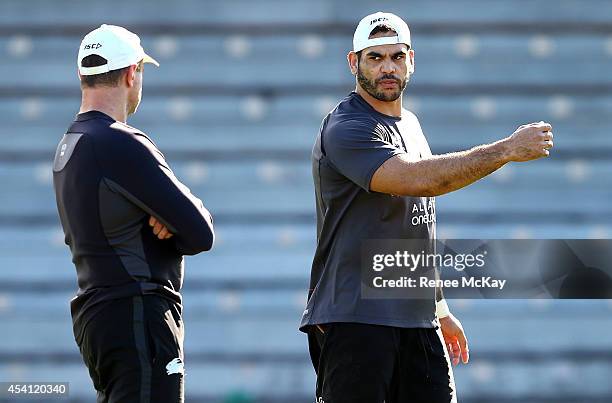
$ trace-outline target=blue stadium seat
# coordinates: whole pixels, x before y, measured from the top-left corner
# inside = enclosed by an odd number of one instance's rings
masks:
[[[0,7],[0,196],[0,381],[70,381],[72,403],[90,402],[92,386],[73,339],[68,305],[77,288],[75,270],[57,218],[50,167],[56,145],[77,112],[80,98],[75,62],[81,35],[103,22],[122,24],[141,33],[145,48],[162,63],[160,68],[146,67],[143,103],[129,123],[149,133],[164,153],[179,178],[203,199],[216,218],[217,244],[212,252],[187,258],[184,291],[188,402],[228,403],[231,395],[241,391],[259,403],[311,403],[315,380],[306,349],[306,336],[296,331],[305,300],[316,237],[310,152],[322,118],[355,85],[344,60],[358,19],[378,8],[402,14],[411,25],[417,70],[406,92],[404,106],[417,114],[434,153],[460,150],[508,136],[518,125],[540,119],[554,123],[555,147],[551,158],[527,164],[512,164],[463,190],[437,198],[438,235],[442,238],[612,238],[612,143],[611,2],[607,0],[542,0],[527,2],[487,2],[482,0],[392,1],[374,5],[371,0],[328,0],[203,2],[195,0],[109,4],[77,4],[70,0],[0,1]],[[454,370],[462,400],[468,403],[611,402],[612,364],[612,306],[608,300],[450,300],[451,309],[462,320],[471,343],[472,364]]]

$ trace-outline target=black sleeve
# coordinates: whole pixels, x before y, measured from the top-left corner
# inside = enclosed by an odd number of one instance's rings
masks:
[[[346,120],[334,124],[326,129],[322,139],[325,154],[340,173],[367,191],[369,191],[371,179],[378,168],[388,159],[403,152],[384,139],[376,129],[376,123],[365,120]]]
[[[173,234],[177,250],[183,255],[192,255],[211,249],[214,241],[214,234],[212,217],[201,201],[191,193],[189,189],[178,180],[166,162],[164,156],[146,136],[127,132],[110,136],[106,139],[96,141],[96,155],[106,181],[115,191],[119,192],[146,212],[160,220]]]

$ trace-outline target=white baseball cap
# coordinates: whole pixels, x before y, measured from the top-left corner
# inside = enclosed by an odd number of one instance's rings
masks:
[[[159,63],[154,59],[146,54],[140,43],[140,38],[135,34],[120,26],[103,24],[98,28],[88,33],[83,39],[79,49],[77,62],[80,75],[93,75],[100,74],[138,64],[141,60],[145,63],[151,63],[159,67]],[[80,64],[84,58],[94,54],[102,57],[107,60],[107,64],[91,67],[84,67]]]
[[[411,47],[410,31],[407,24],[399,17],[393,13],[376,12],[365,17],[360,21],[355,31],[353,39],[353,51],[358,52],[368,47],[382,45],[403,43]],[[371,32],[379,25],[386,25],[393,29],[398,34],[395,36],[374,38],[370,39]]]

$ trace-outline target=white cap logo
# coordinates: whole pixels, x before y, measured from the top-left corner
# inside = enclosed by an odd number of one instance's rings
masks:
[[[403,43],[410,47],[411,45],[410,31],[407,25],[401,18],[394,14],[390,13],[377,12],[364,17],[359,23],[355,31],[353,39],[353,51],[358,52],[368,47],[382,45]],[[393,29],[398,34],[395,36],[374,38],[370,39],[369,37],[373,29],[381,25],[386,25]]]
[[[87,34],[83,39],[80,45],[77,62],[80,75],[91,75],[100,74],[130,66],[138,63],[141,61],[159,66],[159,63],[154,59],[146,54],[140,43],[140,38],[135,34],[120,26],[104,24]],[[84,58],[94,54],[102,57],[107,60],[107,64],[91,67],[84,67],[80,64]]]

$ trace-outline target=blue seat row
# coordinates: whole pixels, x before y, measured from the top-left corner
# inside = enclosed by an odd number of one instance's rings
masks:
[[[566,0],[561,3],[553,0],[545,0],[521,4],[521,13],[516,13],[516,5],[511,2],[492,3],[479,0],[466,0],[460,4],[451,0],[443,0],[433,4],[425,0],[416,0],[408,4],[397,1],[386,2],[383,6],[375,7],[367,0],[349,1],[301,0],[281,5],[271,0],[255,3],[245,0],[238,0],[231,3],[203,3],[196,0],[178,0],[171,6],[160,3],[147,4],[146,8],[140,3],[123,3],[112,11],[101,5],[88,5],[76,4],[68,0],[62,0],[52,3],[42,0],[31,1],[26,4],[17,0],[3,1],[0,8],[0,24],[15,26],[48,26],[49,21],[55,21],[62,26],[72,24],[76,21],[85,26],[99,24],[101,20],[122,24],[151,24],[162,21],[171,25],[201,23],[230,24],[263,23],[268,24],[296,24],[330,22],[354,24],[362,17],[380,8],[400,14],[410,23],[432,22],[441,23],[458,21],[473,22],[505,22],[542,23],[541,13],[546,12],[547,21],[561,20],[574,22],[607,22],[606,15],[612,11],[610,3],[604,0],[592,0],[587,3],[577,0]],[[218,35],[227,34],[221,30]]]
[[[178,140],[191,134],[180,129],[202,125],[196,134],[206,138],[218,126],[245,126],[245,135],[249,133],[248,127],[263,127],[272,128],[292,124],[298,129],[309,127],[316,131],[323,117],[351,90],[348,85],[346,91],[332,91],[318,95],[297,93],[278,96],[240,95],[204,95],[184,96],[168,94],[149,94],[145,86],[143,100],[137,113],[128,119],[129,123],[151,133],[155,137],[159,127],[170,124],[179,129],[173,137]],[[499,128],[536,119],[542,119],[561,124],[581,124],[589,122],[598,126],[611,126],[612,119],[607,111],[612,107],[612,97],[608,95],[595,96],[591,95],[565,96],[561,87],[557,95],[541,94],[534,92],[510,96],[503,94],[444,95],[421,93],[413,93],[409,85],[404,97],[404,107],[418,115],[425,129],[445,125],[455,125],[459,128],[477,124],[496,124]],[[43,121],[51,127],[65,128],[79,111],[80,97],[70,97],[34,97],[0,98],[0,112],[4,118],[3,135],[8,135],[18,127],[36,126]],[[577,137],[581,133],[566,133],[565,137]],[[295,133],[287,131],[287,137],[295,139]]]
[[[157,52],[162,65],[159,69],[147,68],[145,74],[148,88],[160,86],[193,86],[204,85],[215,88],[220,93],[225,86],[261,86],[287,92],[293,87],[286,84],[291,82],[295,87],[351,85],[353,77],[349,73],[345,57],[351,46],[351,35],[325,35],[317,36],[313,33],[298,35],[241,36],[223,35],[194,35],[185,37],[143,36],[143,42],[154,56]],[[414,36],[413,46],[416,51],[416,72],[413,80],[422,84],[435,85],[558,85],[562,89],[565,85],[612,83],[607,72],[611,57],[606,35],[570,35],[566,33],[548,35],[544,30],[541,35],[520,34],[459,35],[455,34]],[[0,65],[0,89],[4,87],[35,89],[39,87],[58,87],[64,91],[77,88],[75,52],[81,36],[60,37],[46,35],[33,37],[20,45],[15,45],[13,37],[0,38],[0,49],[20,49],[7,54]],[[24,62],[32,53],[46,60],[45,75],[37,74],[36,65]],[[580,63],[581,60],[589,60],[588,64]],[[579,67],[581,74],[575,74]]]
[[[277,124],[259,124],[251,122],[187,122],[183,123],[167,121],[154,124],[146,122],[144,117],[135,118],[129,122],[147,132],[164,153],[170,157],[174,154],[179,159],[190,158],[203,158],[213,160],[251,160],[255,159],[290,160],[297,158],[307,161],[320,125],[320,119],[312,118],[308,124],[293,124],[287,121]],[[608,158],[611,145],[609,136],[610,122],[596,117],[589,124],[589,130],[584,130],[585,123],[580,121],[557,120],[549,114],[524,113],[524,116],[515,116],[505,119],[501,117],[485,121],[474,118],[462,118],[463,122],[452,119],[437,121],[434,117],[421,119],[421,123],[434,153],[462,150],[484,143],[495,141],[509,135],[521,124],[537,120],[548,120],[554,123],[556,152],[562,158],[590,158],[593,153],[599,158]],[[52,160],[57,144],[75,116],[67,113],[64,122],[52,122],[46,125],[41,121],[26,124],[14,122],[0,129],[0,158],[7,159],[4,155],[11,155],[15,159],[36,160],[40,162]]]

